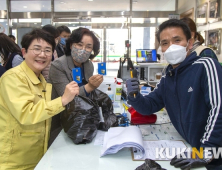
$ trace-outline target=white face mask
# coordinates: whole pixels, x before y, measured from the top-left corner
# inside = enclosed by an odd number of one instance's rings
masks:
[[[173,65],[178,64],[184,61],[186,57],[187,53],[186,48],[188,48],[180,45],[178,45],[172,44],[164,53],[164,55],[165,59],[168,63]],[[187,46],[189,43],[188,41],[188,43]]]

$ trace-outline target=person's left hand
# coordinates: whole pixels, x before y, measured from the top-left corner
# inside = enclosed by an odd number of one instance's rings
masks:
[[[97,88],[98,88],[103,81],[103,75],[101,75],[97,74],[99,75],[94,75],[90,77],[88,83],[91,87],[92,88],[96,89]]]
[[[210,153],[207,158],[200,159],[196,154],[196,157],[194,158],[193,159],[191,155],[189,159],[187,156],[188,152],[184,152],[183,154],[184,154],[186,158],[183,158],[182,154],[178,155],[177,155],[171,160],[170,164],[177,168],[181,168],[183,170],[190,170],[191,168],[202,167],[206,166],[207,164],[213,160],[213,156],[209,150],[208,153]],[[204,156],[204,153],[203,154]]]

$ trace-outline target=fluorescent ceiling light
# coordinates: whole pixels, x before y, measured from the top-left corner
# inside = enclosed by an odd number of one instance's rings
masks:
[[[150,23],[156,23],[156,18],[150,18]]]
[[[60,19],[79,19],[79,17],[72,17],[70,18],[57,18]]]
[[[168,18],[158,18],[158,23],[161,23],[168,20]]]
[[[92,0],[87,0],[90,1],[94,1]]]
[[[13,22],[17,23],[18,22],[17,19],[11,19],[11,22]]]
[[[91,23],[91,21],[89,22],[80,22],[83,23],[87,24]]]
[[[61,23],[61,24],[68,23],[70,22],[58,22],[56,22],[60,24]],[[74,25],[74,23],[78,24],[80,22],[72,22]]]
[[[19,23],[41,23],[41,18],[36,18],[38,19],[19,19]]]
[[[91,23],[124,23],[128,20],[126,18],[91,18]]]
[[[144,23],[144,18],[132,18],[132,23],[142,23],[140,24]]]
[[[27,6],[23,6],[23,8],[27,8]]]

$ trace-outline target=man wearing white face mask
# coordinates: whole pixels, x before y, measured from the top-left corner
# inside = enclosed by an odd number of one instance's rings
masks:
[[[189,40],[187,44],[185,47],[180,45],[173,44],[169,46],[167,50],[164,52],[164,56],[167,62],[173,66],[174,68],[179,64],[184,61],[187,55],[187,49],[189,42]]]
[[[222,89],[222,70],[220,64],[214,59],[206,57],[199,58],[196,52],[189,53],[192,48],[191,37],[191,33],[187,25],[183,21],[172,19],[161,24],[156,35],[158,40],[159,41],[166,60],[169,64],[166,70],[166,75],[162,77],[160,82],[154,90],[146,96],[142,96],[139,92],[139,85],[137,79],[133,78],[126,81],[128,97],[130,104],[140,113],[144,115],[148,115],[156,112],[165,107],[174,126],[182,137],[193,147],[198,149],[203,148],[204,153],[209,146],[217,149],[222,146],[222,118],[221,99],[222,93],[220,89]],[[170,163],[172,165],[186,170],[191,168],[205,166],[214,166],[217,170],[222,168],[219,166],[222,162],[221,158],[217,159],[209,152],[208,156],[203,159],[198,158],[194,159],[190,158],[186,159],[180,157],[179,155],[172,159]]]

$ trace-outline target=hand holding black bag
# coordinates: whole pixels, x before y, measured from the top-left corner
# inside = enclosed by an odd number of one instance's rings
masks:
[[[88,143],[92,141],[95,136],[97,132],[97,129],[102,130],[107,130],[112,126],[117,126],[117,120],[116,116],[113,112],[113,108],[111,99],[108,96],[108,95],[96,89],[92,92],[91,92],[89,97],[85,97],[81,96],[75,97],[73,101],[69,103],[66,107],[66,109],[61,116],[61,122],[64,129],[64,130],[67,134],[73,141],[76,144]],[[102,107],[103,116],[104,118],[104,122],[100,122],[99,111],[99,107]]]

